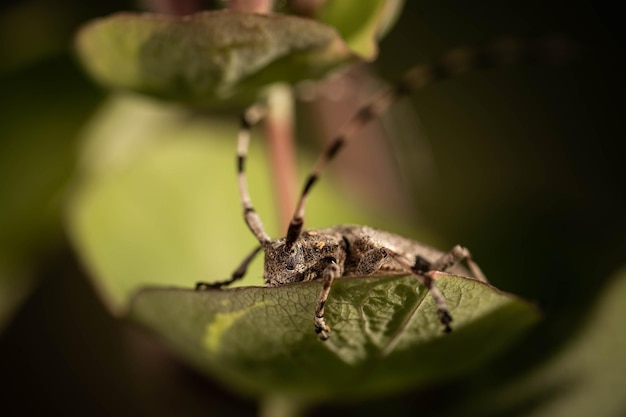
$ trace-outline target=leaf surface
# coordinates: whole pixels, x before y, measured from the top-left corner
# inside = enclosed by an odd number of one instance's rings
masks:
[[[520,409],[526,417],[569,417],[590,416],[609,417],[625,415],[626,407],[626,355],[626,327],[623,320],[626,315],[626,267],[622,267],[611,278],[596,301],[592,313],[586,317],[585,324],[575,336],[553,357],[507,384],[502,384],[482,394],[470,398],[455,409],[451,416],[489,416],[520,415]]]
[[[454,320],[454,332],[443,335],[433,299],[412,276],[347,278],[336,281],[327,304],[326,318],[333,331],[328,342],[320,342],[313,330],[313,313],[321,282],[299,283],[275,288],[255,287],[202,291],[160,288],[145,289],[137,294],[131,306],[130,317],[154,332],[192,364],[223,381],[235,389],[258,395],[276,395],[311,400],[379,394],[437,382],[472,370],[503,348],[538,318],[536,310],[521,300],[474,280],[443,274],[438,278],[438,286],[448,301]]]
[[[257,99],[265,87],[277,82],[293,83],[306,79],[321,77],[337,67],[356,60],[357,56],[347,48],[336,31],[331,27],[313,20],[283,15],[262,15],[229,11],[210,11],[183,17],[150,14],[122,13],[90,22],[78,33],[76,45],[79,57],[87,70],[96,80],[109,87],[131,90],[202,106],[221,107],[248,105]]]
[[[78,177],[67,208],[67,222],[74,245],[107,306],[115,313],[123,314],[132,294],[144,286],[171,285],[192,288],[197,281],[227,278],[257,242],[244,223],[237,187],[236,167],[233,162],[236,154],[237,119],[221,116],[192,117],[180,107],[134,95],[119,94],[111,96],[85,128]],[[308,227],[322,227],[338,223],[354,222],[394,230],[411,230],[405,225],[384,223],[385,217],[364,214],[363,206],[346,198],[329,182],[321,182],[309,204]],[[252,198],[269,234],[278,237],[283,231],[277,224],[268,163],[262,156],[264,143],[254,131],[247,169]],[[240,285],[262,285],[262,256],[258,256]],[[301,179],[314,161],[302,154]],[[327,201],[334,201],[333,210],[327,210]]]
[[[349,47],[365,59],[372,60],[378,55],[378,41],[393,25],[397,19],[403,7],[404,0],[342,0],[323,2],[315,13],[315,17],[322,22],[332,26],[338,30]]]

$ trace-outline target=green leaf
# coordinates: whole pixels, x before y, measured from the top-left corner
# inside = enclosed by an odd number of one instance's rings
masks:
[[[183,17],[149,14],[122,13],[91,22],[84,26],[77,36],[77,51],[85,67],[94,78],[106,86],[137,91],[202,106],[222,107],[248,105],[257,99],[266,86],[279,82],[293,83],[306,79],[322,77],[330,71],[358,58],[345,45],[334,28],[312,20],[283,15],[262,15],[229,11],[212,11]]]
[[[257,242],[243,221],[237,186],[235,159],[236,151],[237,119],[225,117],[194,117],[180,107],[134,95],[115,95],[97,113],[85,131],[80,167],[67,214],[73,243],[111,311],[120,313],[124,311],[130,297],[138,288],[148,285],[176,285],[192,288],[197,281],[205,281],[211,277],[226,279]],[[389,229],[380,216],[365,216],[361,205],[346,198],[329,182],[320,182],[307,212],[307,227],[321,227],[339,223],[356,222]],[[275,237],[284,231],[277,227],[272,188],[269,179],[269,162],[263,157],[262,140],[255,128],[247,166],[249,186],[256,209],[261,215],[268,233]],[[252,265],[243,285],[262,285],[262,260],[260,256]],[[312,160],[303,158],[302,172],[312,166]],[[327,201],[333,201],[333,210],[327,210]],[[397,230],[408,229],[405,225],[397,225]]]
[[[625,415],[626,407],[626,354],[626,327],[623,322],[626,315],[626,266],[616,272],[596,302],[596,307],[586,320],[586,324],[571,341],[554,358],[538,367],[533,368],[514,382],[490,391],[465,403],[452,415],[465,416],[488,416],[519,415],[521,409],[526,417],[579,417],[586,416],[609,417]]]
[[[348,46],[365,59],[372,60],[377,56],[378,48],[377,44],[379,39],[393,26],[403,7],[404,0],[333,0],[324,2],[316,11],[315,18],[322,22],[334,27],[338,30]]]
[[[191,362],[239,390],[276,397],[330,398],[341,394],[353,396],[388,392],[414,385],[429,384],[473,369],[497,351],[537,317],[533,309],[519,300],[472,281],[444,276],[439,286],[450,303],[455,319],[455,333],[443,337],[432,301],[411,277],[346,279],[337,281],[328,305],[328,320],[334,331],[330,342],[319,343],[312,329],[312,317],[320,282],[277,288],[249,287],[226,291],[192,292],[196,280],[225,279],[256,242],[242,220],[233,155],[236,151],[236,121],[225,118],[192,117],[178,107],[133,96],[112,97],[87,128],[87,141],[81,153],[80,186],[75,189],[68,214],[72,240],[98,289],[115,312],[126,312],[129,296],[145,285],[175,285],[189,290],[155,290],[143,292],[136,298],[130,316],[156,331]],[[386,228],[380,221],[371,221],[327,182],[321,182],[309,211],[307,226],[314,227],[353,222]],[[248,168],[252,198],[271,235],[277,235],[271,208],[271,187],[265,179],[267,167],[258,142],[253,138]],[[244,284],[261,284],[261,258],[251,268]],[[327,210],[328,201],[333,201],[333,210]]]
[[[81,125],[101,97],[81,76],[70,56],[61,55],[46,59],[39,59],[37,65],[24,67],[15,72],[4,74],[0,79],[3,110],[0,114],[0,219],[0,332],[7,324],[31,291],[38,283],[42,261],[47,259],[62,241],[62,227],[60,219],[63,195],[74,169],[74,155],[77,144],[76,137]],[[18,39],[6,46],[8,51],[22,47]]]
[[[300,401],[378,395],[400,389],[431,384],[475,369],[504,347],[538,318],[536,310],[521,300],[475,280],[442,274],[438,280],[438,286],[448,301],[454,320],[454,332],[443,335],[433,299],[413,277],[382,277],[346,278],[336,281],[327,304],[326,318],[333,331],[327,343],[319,341],[313,329],[313,314],[321,282],[300,283],[273,288],[255,287],[202,291],[160,288],[146,289],[136,294],[129,316],[154,332],[190,363],[237,390],[253,394],[294,398]]]

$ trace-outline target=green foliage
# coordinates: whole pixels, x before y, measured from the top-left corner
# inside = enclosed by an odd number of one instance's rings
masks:
[[[532,369],[510,384],[496,387],[488,395],[482,394],[471,399],[453,414],[460,416],[489,416],[512,415],[515,410],[526,409],[525,417],[562,417],[590,415],[608,417],[623,415],[626,410],[626,338],[623,320],[626,315],[626,268],[621,268],[611,278],[608,285],[604,288],[584,326],[559,354],[546,363]]]
[[[126,7],[113,1],[97,11],[85,2],[64,2],[62,13],[52,13],[37,0],[4,7],[0,14],[4,36],[2,88],[4,101],[0,119],[0,233],[0,368],[9,386],[3,390],[0,414],[93,414],[94,406],[112,415],[227,415],[253,413],[251,406],[180,370],[151,343],[105,313],[92,290],[115,312],[147,328],[189,363],[235,390],[263,397],[269,415],[282,407],[286,416],[308,400],[350,398],[350,410],[325,406],[324,415],[372,415],[504,416],[620,416],[626,411],[624,304],[626,278],[623,269],[609,280],[624,252],[623,182],[619,178],[622,156],[614,151],[614,138],[625,137],[620,109],[622,77],[613,58],[623,58],[607,24],[586,5],[519,4],[428,2],[410,2],[376,69],[392,74],[459,45],[474,45],[501,34],[550,33],[556,28],[571,28],[586,40],[591,32],[610,54],[566,68],[517,67],[478,73],[430,87],[413,97],[429,143],[408,126],[389,119],[395,139],[409,137],[399,153],[424,187],[413,190],[419,198],[419,221],[440,233],[443,241],[424,240],[443,249],[455,241],[469,246],[494,283],[538,302],[544,320],[514,349],[504,350],[537,316],[536,310],[515,297],[463,278],[442,276],[438,283],[453,308],[455,331],[443,337],[429,296],[409,276],[338,280],[330,298],[327,318],[334,331],[328,343],[316,341],[311,316],[320,283],[309,283],[280,288],[248,287],[261,284],[261,260],[256,261],[239,289],[198,293],[190,291],[196,281],[224,280],[255,242],[241,220],[233,162],[237,120],[223,114],[209,116],[133,95],[112,95],[94,115],[84,134],[77,135],[100,95],[76,72],[69,57],[42,59],[62,47],[58,34],[75,30],[67,17],[83,10],[80,21]],[[232,107],[253,102],[270,82],[322,76],[327,69],[376,56],[375,41],[400,8],[399,2],[371,0],[327,0],[312,16],[342,34],[314,22],[305,24],[327,41],[319,50],[303,41],[296,18],[272,18],[285,24],[257,52],[250,42],[226,46],[217,65],[202,52],[216,46],[207,38],[209,13],[187,21],[126,13],[87,24],[78,43],[85,65],[102,84],[203,106]],[[397,222],[398,211],[375,216],[334,188],[329,174],[315,191],[307,215],[307,227],[357,222],[424,239],[424,230]],[[279,237],[262,143],[254,138],[249,162],[252,197],[271,235]],[[67,225],[83,270],[79,273],[62,237]],[[297,120],[306,132],[326,122],[317,118]],[[271,18],[231,19],[263,24]],[[80,145],[79,168],[75,170],[75,151]],[[42,401],[28,401],[34,388]],[[312,163],[303,152],[303,171]],[[405,111],[395,119],[413,120]],[[369,400],[386,393],[391,399]],[[395,392],[416,387],[405,396]]]
[[[378,41],[395,22],[401,11],[404,0],[342,0],[340,1],[327,1],[322,3],[313,15],[316,19],[337,29],[348,46],[362,57],[370,60],[376,57],[378,50]]]
[[[202,291],[160,288],[146,289],[136,295],[129,316],[155,332],[188,361],[236,389],[254,394],[288,397],[301,401],[379,395],[416,386],[426,386],[474,369],[509,343],[538,318],[535,309],[519,299],[476,281],[449,275],[439,275],[438,284],[451,307],[455,330],[449,335],[443,334],[432,296],[412,277],[376,277],[339,279],[335,284],[327,305],[327,319],[334,331],[327,342],[320,342],[313,331],[313,313],[321,282],[310,282],[272,288],[255,287]],[[458,352],[472,352],[460,357]]]
[[[535,310],[523,302],[483,284],[456,277],[442,277],[439,285],[453,308],[455,332],[444,337],[431,299],[412,277],[367,278],[339,280],[334,287],[328,305],[328,319],[334,331],[328,343],[319,342],[313,331],[312,316],[320,282],[276,288],[243,287],[233,290],[198,292],[192,290],[196,281],[224,280],[255,242],[241,218],[232,159],[235,120],[193,118],[176,107],[120,95],[103,107],[87,132],[81,174],[83,179],[72,200],[69,218],[74,242],[103,296],[113,311],[125,314],[130,297],[144,286],[161,288],[138,292],[129,317],[144,325],[174,346],[186,360],[237,390],[259,395],[272,394],[310,399],[333,398],[340,394],[360,397],[430,384],[470,371],[500,351],[537,318]],[[368,217],[324,181],[312,200],[307,225],[312,227],[351,222],[387,227],[375,218]],[[272,234],[280,233],[273,221],[270,184],[264,179],[266,169],[258,144],[252,147],[249,170],[254,202]],[[261,259],[252,266],[242,285],[261,285]],[[458,350],[472,350],[472,359],[457,361]],[[346,388],[351,380],[361,382],[352,392]],[[333,211],[323,210],[326,201],[333,201]],[[188,290],[168,290],[174,285]]]
[[[225,279],[256,242],[242,220],[234,160],[237,119],[228,117],[193,117],[178,107],[135,96],[121,95],[112,97],[95,115],[84,135],[80,176],[69,205],[68,222],[75,245],[111,309],[117,312],[124,311],[131,295],[143,285],[177,285],[191,288],[198,281]],[[311,205],[307,225],[311,227],[329,226],[338,222],[356,222],[385,227],[381,220],[365,214],[355,203],[343,198],[338,190],[329,183],[322,182]],[[269,233],[274,236],[282,232],[276,223],[272,186],[268,179],[269,166],[263,155],[261,142],[255,135],[250,153],[249,170],[250,187],[255,204]],[[252,266],[242,285],[262,285],[262,263],[260,258]],[[327,201],[334,201],[333,210],[325,210]],[[303,171],[312,164],[310,160],[304,160]]]
[[[228,11],[200,12],[185,18],[161,15],[122,13],[91,22],[82,29],[77,38],[77,49],[84,66],[95,79],[110,87],[133,90],[182,101],[190,104],[218,108],[249,105],[258,99],[266,87],[277,82],[292,83],[306,79],[321,77],[337,67],[356,60],[357,56],[348,49],[333,28],[313,20],[284,15],[261,15]]]
[[[19,72],[4,74],[0,78],[2,97],[0,116],[0,233],[0,330],[36,284],[40,258],[57,246],[62,237],[62,227],[59,220],[63,204],[63,193],[72,175],[78,130],[101,97],[70,63],[69,55],[43,60],[36,66],[26,68]],[[52,106],[47,99],[62,96],[63,100]],[[46,77],[54,77],[55,83],[48,82]]]
[[[276,288],[248,287],[224,291],[192,292],[195,281],[222,280],[255,243],[241,219],[232,159],[235,122],[195,118],[179,108],[121,95],[105,107],[87,135],[81,182],[70,206],[69,219],[75,244],[113,312],[126,313],[130,297],[142,287],[158,285],[160,289],[139,291],[130,307],[130,317],[157,333],[191,363],[228,383],[233,389],[261,396],[278,396],[299,400],[315,400],[388,393],[414,386],[428,386],[474,369],[505,347],[537,318],[535,310],[520,300],[475,281],[445,275],[440,281],[441,289],[451,306],[455,327],[453,334],[444,336],[431,297],[412,277],[384,277],[339,280],[328,303],[328,321],[334,329],[331,340],[320,344],[312,330],[312,315],[320,283],[309,283]],[[84,64],[98,80],[109,85],[203,105],[220,107],[252,102],[266,86],[277,81],[290,82],[323,75],[328,70],[355,59],[332,28],[314,21],[277,15],[265,16],[224,11],[200,13],[185,19],[150,15],[119,14],[88,24],[79,34],[77,45]],[[374,41],[401,3],[390,9],[377,0],[353,16],[336,2],[319,10],[321,19],[336,24],[359,52],[372,57],[375,53]],[[334,201],[332,210],[309,207],[308,227],[319,225],[314,213],[325,212],[325,226],[345,222],[377,225],[365,219],[334,191],[322,188],[315,193],[317,202]],[[260,181],[252,166],[249,173],[254,201],[260,213],[269,212],[270,185]],[[258,263],[243,284],[261,284]],[[458,351],[472,351],[471,357],[458,361]],[[169,290],[173,284],[189,290]]]

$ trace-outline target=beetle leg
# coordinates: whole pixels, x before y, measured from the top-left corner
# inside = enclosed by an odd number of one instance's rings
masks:
[[[341,272],[339,267],[333,259],[325,269],[322,276],[323,280],[323,286],[318,299],[314,317],[315,331],[318,333],[320,340],[324,341],[329,338],[330,328],[326,323],[324,317],[324,307],[328,297],[333,281],[341,276]]]

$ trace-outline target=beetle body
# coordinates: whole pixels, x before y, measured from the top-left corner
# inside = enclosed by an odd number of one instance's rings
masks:
[[[328,228],[305,230],[289,251],[285,246],[285,238],[275,240],[265,246],[264,281],[267,286],[276,286],[291,283],[321,279],[328,264],[334,262],[339,267],[339,277],[358,276],[378,276],[407,275],[407,270],[395,258],[387,255],[390,251],[401,256],[413,265],[425,271],[430,270],[430,266],[446,254],[445,252],[411,239],[398,235],[366,226],[348,225],[342,225]],[[451,273],[476,278],[462,265],[456,264],[447,270]]]

